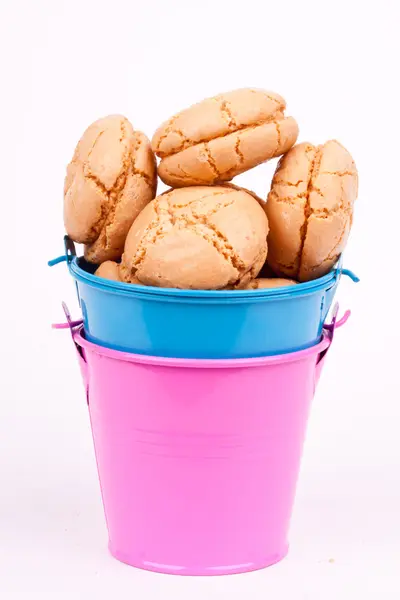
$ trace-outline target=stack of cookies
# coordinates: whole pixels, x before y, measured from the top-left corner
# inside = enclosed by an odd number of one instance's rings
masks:
[[[351,228],[358,183],[357,171],[351,155],[339,142],[332,140],[320,145],[305,143],[296,144],[299,131],[295,118],[285,115],[286,102],[279,94],[253,89],[241,89],[207,99],[173,116],[156,130],[151,142],[124,117],[115,115],[98,120],[87,129],[79,142],[67,171],[64,200],[64,220],[67,233],[72,240],[85,245],[85,259],[97,266],[96,274],[101,277],[136,285],[199,290],[251,289],[286,286],[319,278],[330,271],[344,250]],[[269,192],[264,199],[229,182],[236,176],[276,157],[280,157]],[[157,175],[171,189],[156,197]],[[160,160],[157,168],[156,155]]]

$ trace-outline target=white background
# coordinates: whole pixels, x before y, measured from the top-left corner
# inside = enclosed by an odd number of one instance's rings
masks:
[[[336,600],[400,598],[400,369],[398,305],[399,193],[399,10],[397,1],[306,2],[152,0],[148,1],[11,1],[1,2],[1,202],[0,231],[1,257],[0,551],[0,597],[9,600],[107,598],[151,600],[210,599]],[[345,255],[345,264],[363,279],[357,286],[344,278],[339,291],[341,307],[354,311],[348,325],[338,332],[313,407],[291,533],[291,554],[282,564],[254,574],[210,579],[175,578],[142,572],[115,562],[106,551],[106,537],[86,406],[69,334],[51,331],[50,322],[63,319],[59,301],[67,300],[73,313],[78,316],[77,300],[64,264],[49,270],[45,262],[63,252],[62,193],[64,172],[78,138],[91,120],[118,111],[151,136],[160,122],[182,108],[209,95],[243,86],[262,87],[281,93],[300,126],[300,140],[320,143],[335,136],[352,152],[360,171],[360,188],[351,240]],[[236,179],[265,198],[268,191],[275,160]]]

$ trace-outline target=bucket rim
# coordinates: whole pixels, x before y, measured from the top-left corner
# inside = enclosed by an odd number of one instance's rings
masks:
[[[328,349],[331,343],[331,337],[328,332],[323,332],[320,342],[308,348],[294,352],[282,354],[248,358],[222,359],[203,359],[160,357],[132,353],[113,349],[93,343],[86,339],[84,335],[84,327],[82,325],[74,330],[73,335],[75,343],[83,349],[111,359],[145,365],[181,368],[220,369],[256,367],[296,362],[317,356]]]
[[[265,301],[279,299],[290,299],[312,294],[322,291],[326,291],[337,284],[342,274],[341,260],[327,275],[314,280],[278,288],[265,288],[253,290],[193,290],[170,288],[162,288],[151,286],[134,285],[127,283],[101,278],[90,273],[81,267],[79,262],[84,257],[74,257],[67,263],[70,273],[74,279],[102,291],[130,297],[139,297],[143,299],[165,301],[199,301],[221,303],[236,301],[243,302],[254,300],[261,300]]]

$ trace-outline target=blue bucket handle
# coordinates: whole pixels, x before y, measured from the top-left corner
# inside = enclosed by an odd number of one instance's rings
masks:
[[[341,275],[345,275],[349,277],[352,281],[356,283],[360,281],[360,279],[356,276],[354,272],[348,269],[344,269],[342,265],[343,264],[343,260],[342,255],[339,260],[338,264],[335,270],[335,280],[339,279]]]
[[[360,278],[352,271],[348,269],[342,269],[341,272],[342,275],[345,275],[349,277],[353,282],[358,283],[360,280]]]
[[[68,235],[64,235],[64,242],[65,254],[48,261],[48,266],[52,267],[62,262],[70,263],[77,255],[75,245],[72,239]],[[358,283],[360,280],[356,274],[352,271],[348,269],[344,269],[342,266],[343,259],[340,257],[338,264],[335,270],[335,280],[339,279],[341,275],[345,275],[349,277],[353,282]]]
[[[51,267],[62,262],[70,263],[76,255],[76,250],[75,245],[72,239],[68,235],[64,235],[64,242],[65,254],[58,257],[49,261],[47,265]]]

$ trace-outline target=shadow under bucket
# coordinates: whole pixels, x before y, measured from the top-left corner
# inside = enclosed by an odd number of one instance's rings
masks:
[[[159,358],[122,353],[96,345],[86,340],[82,328],[70,323],[86,388],[98,469],[109,536],[109,548],[114,557],[133,566],[153,571],[186,575],[217,575],[246,572],[266,567],[282,559],[288,551],[288,532],[310,405],[318,378],[331,342],[336,323],[336,316],[326,328],[322,340],[314,347],[294,353],[262,358],[217,361]],[[337,326],[348,319],[346,314]]]

